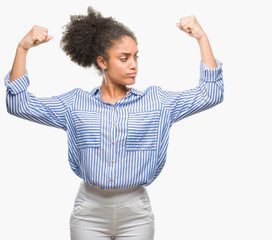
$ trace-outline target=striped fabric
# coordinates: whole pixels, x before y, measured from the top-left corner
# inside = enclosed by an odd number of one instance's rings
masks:
[[[77,176],[83,179],[86,183],[99,186],[103,189],[112,188],[126,188],[138,185],[150,185],[159,175],[165,164],[169,139],[169,132],[172,124],[186,117],[212,107],[223,101],[223,84],[222,63],[216,59],[217,69],[210,69],[200,60],[200,77],[198,86],[192,89],[184,91],[167,91],[158,86],[151,86],[142,91],[136,89],[132,87],[125,97],[113,104],[105,102],[101,99],[100,87],[96,87],[90,92],[77,88],[63,94],[47,98],[38,98],[28,91],[29,81],[27,69],[23,76],[10,83],[10,70],[5,78],[5,84],[7,88],[6,97],[6,106],[9,113],[21,118],[42,124],[62,129],[67,132],[68,142],[68,158],[71,168]]]

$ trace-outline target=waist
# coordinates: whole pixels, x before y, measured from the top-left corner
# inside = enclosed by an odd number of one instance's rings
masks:
[[[88,199],[105,204],[121,204],[127,202],[131,202],[140,197],[148,193],[145,186],[140,185],[128,188],[118,188],[102,189],[98,186],[90,185],[83,181],[82,181],[79,188],[79,194],[84,194]]]

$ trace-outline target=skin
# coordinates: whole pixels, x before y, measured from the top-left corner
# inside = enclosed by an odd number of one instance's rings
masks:
[[[125,85],[131,85],[135,83],[135,79],[126,75],[129,73],[138,71],[137,57],[137,46],[133,39],[129,37],[125,37],[112,48],[108,50],[109,55],[110,57],[107,63],[102,57],[98,57],[97,61],[100,67],[104,69],[105,74],[107,81],[107,86],[104,78],[100,89],[102,93],[101,99],[114,104],[118,100],[126,96],[126,92],[130,89]],[[20,42],[17,47],[16,53],[11,72],[10,81],[11,82],[24,75],[26,67],[26,57],[29,49],[51,40],[53,37],[48,35],[48,29],[40,26],[35,25]],[[195,38],[199,44],[202,62],[210,68],[217,68],[217,64],[213,55],[209,41],[207,36],[198,22],[195,16],[192,15],[181,19],[176,25],[179,29],[186,33],[191,37]],[[123,55],[118,55],[119,52],[126,52],[131,54],[127,56]]]
[[[129,76],[126,74],[137,73],[138,65],[137,59],[138,57],[137,53],[138,53],[137,45],[133,39],[125,35],[122,40],[115,44],[115,46],[108,50],[109,60],[105,61],[100,55],[97,59],[99,66],[104,70],[105,76],[107,81],[103,78],[102,84],[100,89],[102,94],[101,99],[105,101],[114,103],[116,101],[126,96],[127,91],[131,90],[125,85],[131,85],[135,83],[135,77]]]
[[[26,64],[26,57],[28,52],[30,48],[35,47],[43,43],[50,41],[53,37],[48,35],[48,29],[40,26],[35,25],[24,37],[19,43],[17,47],[16,53],[12,68],[11,70],[10,81],[11,82],[24,75],[25,74]]]
[[[199,23],[194,15],[192,15],[187,17],[181,18],[179,22],[177,23],[176,24],[178,28],[186,33],[191,37],[192,37],[196,39],[198,43],[200,48],[201,58],[202,62],[212,69],[217,68],[217,65],[214,57],[212,51],[208,38],[206,34],[203,30]]]

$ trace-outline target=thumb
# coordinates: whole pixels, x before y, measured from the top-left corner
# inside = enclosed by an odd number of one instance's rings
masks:
[[[47,39],[46,37],[45,42],[47,42],[51,40],[52,38],[53,40],[53,36],[47,36]]]

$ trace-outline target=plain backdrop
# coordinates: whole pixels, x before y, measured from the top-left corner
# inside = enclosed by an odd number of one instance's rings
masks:
[[[167,90],[186,90],[197,86],[199,77],[200,55],[199,47],[196,40],[177,28],[176,23],[182,17],[194,15],[208,36],[215,57],[223,63],[223,72],[225,84],[225,97],[223,103],[209,110],[199,113],[174,124],[171,130],[166,164],[160,175],[147,189],[149,193],[155,218],[155,239],[206,240],[272,240],[272,213],[271,174],[272,167],[271,138],[272,133],[271,94],[271,17],[269,1],[227,1],[219,3],[215,0],[167,1],[94,0],[68,1],[52,1],[16,0],[1,2],[0,11],[1,36],[0,53],[1,64],[0,73],[2,81],[0,94],[1,128],[0,217],[1,225],[0,238],[5,240],[18,239],[38,240],[69,239],[69,219],[75,196],[81,180],[71,170],[68,161],[68,149],[66,131],[23,120],[8,114],[6,110],[4,77],[11,68],[18,43],[30,30],[35,24],[46,27],[54,38],[50,42],[31,49],[27,57],[27,68],[29,72],[30,84],[28,91],[39,97],[49,97],[64,93],[76,87],[89,91],[101,84],[101,79],[93,69],[85,69],[72,62],[59,47],[63,26],[70,21],[70,15],[87,13],[87,6],[92,6],[106,17],[112,16],[133,30],[139,42],[139,70],[134,87],[144,91],[149,85],[158,85]]]

